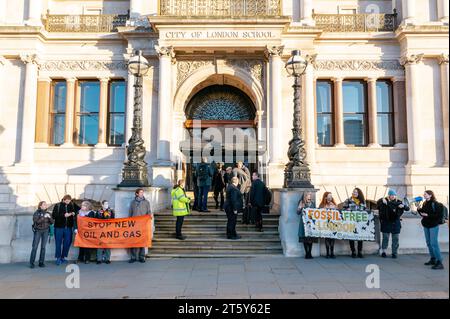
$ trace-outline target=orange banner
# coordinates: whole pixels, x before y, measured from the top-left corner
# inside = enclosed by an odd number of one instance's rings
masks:
[[[78,232],[75,237],[74,246],[88,248],[128,248],[151,247],[152,241],[152,224],[150,215],[129,218],[111,219],[98,219],[83,217],[77,219],[78,227]]]

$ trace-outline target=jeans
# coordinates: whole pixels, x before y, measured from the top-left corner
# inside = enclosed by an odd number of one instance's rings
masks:
[[[55,235],[55,247],[56,245],[55,254],[55,258],[60,259],[67,258],[68,254],[72,241],[72,227],[66,227],[64,228],[56,228],[54,229]]]
[[[132,248],[130,249],[131,255],[131,259],[133,260],[137,260],[137,259],[141,260],[145,260],[145,248],[143,247],[141,248]]]
[[[97,261],[102,261],[103,259],[103,254],[104,256],[105,261],[110,261],[111,251],[110,249],[105,249],[101,248],[103,249],[97,249]]]
[[[399,234],[392,234],[392,253],[393,255],[397,255],[399,246]],[[383,253],[388,247],[390,233],[382,233],[383,238],[382,239],[382,247]]]
[[[438,240],[439,230],[439,226],[437,226],[432,228],[428,228],[424,227],[424,231],[426,242],[431,258],[433,258],[437,261],[438,261],[442,262],[442,258],[441,254]]]
[[[207,206],[208,194],[210,187],[211,186],[199,186],[199,208],[204,211],[207,210]]]
[[[92,249],[88,248],[80,247],[79,250],[78,261],[84,262],[89,261],[90,261],[90,258]]]
[[[35,260],[39,243],[41,243],[41,245],[39,261],[40,264],[44,263],[45,259],[46,246],[48,239],[49,235],[49,231],[48,229],[46,230],[38,230],[34,232],[32,247],[32,249],[30,259],[30,264],[33,264]]]
[[[177,237],[181,237],[182,235],[182,227],[184,220],[184,216],[177,216],[176,223],[176,235]]]

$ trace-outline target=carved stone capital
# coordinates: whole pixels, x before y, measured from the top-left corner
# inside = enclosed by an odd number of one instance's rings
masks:
[[[274,57],[281,57],[283,53],[284,49],[284,46],[282,45],[280,46],[266,46],[265,51],[265,55],[267,58]]]
[[[155,49],[159,57],[167,57],[171,59],[172,63],[175,63],[175,52],[173,46],[163,46],[155,45]]]
[[[449,54],[446,54],[445,53],[441,54],[438,58],[438,62],[440,65],[443,64],[449,64]]]
[[[404,66],[408,65],[417,64],[421,62],[423,60],[424,54],[413,54],[405,56],[404,56],[400,58],[400,64]]]
[[[31,63],[36,64],[38,67],[40,64],[40,63],[39,59],[36,54],[20,54],[19,57],[22,62],[26,64]]]
[[[306,55],[305,60],[307,61],[308,65],[315,65],[317,57],[317,54],[314,54],[310,55]]]

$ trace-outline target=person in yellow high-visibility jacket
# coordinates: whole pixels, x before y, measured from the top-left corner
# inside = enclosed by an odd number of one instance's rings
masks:
[[[176,238],[180,240],[184,240],[187,238],[182,235],[182,226],[184,221],[184,217],[190,213],[189,205],[190,201],[190,197],[187,197],[184,189],[185,185],[185,181],[181,178],[177,183],[177,184],[174,188],[171,193],[173,213],[173,216],[177,217],[176,226]]]

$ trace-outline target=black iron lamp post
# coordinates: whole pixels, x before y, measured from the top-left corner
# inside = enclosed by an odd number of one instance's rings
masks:
[[[293,76],[295,81],[293,86],[294,90],[294,106],[293,129],[292,128],[293,137],[289,143],[288,155],[289,161],[286,165],[284,179],[284,188],[314,188],[311,183],[310,170],[306,160],[306,156],[305,143],[302,137],[301,94],[301,77],[304,73],[307,67],[307,62],[301,55],[300,50],[294,50],[286,65],[286,69],[290,76]]]
[[[142,137],[142,79],[147,73],[150,67],[148,62],[143,55],[141,51],[135,51],[135,53],[130,59],[128,63],[128,70],[135,77],[134,88],[133,124],[132,130],[132,134],[128,142],[127,151],[127,159],[122,170],[122,182],[117,186],[122,187],[144,187],[149,186],[147,164],[145,160],[146,151],[144,145],[144,141]]]

